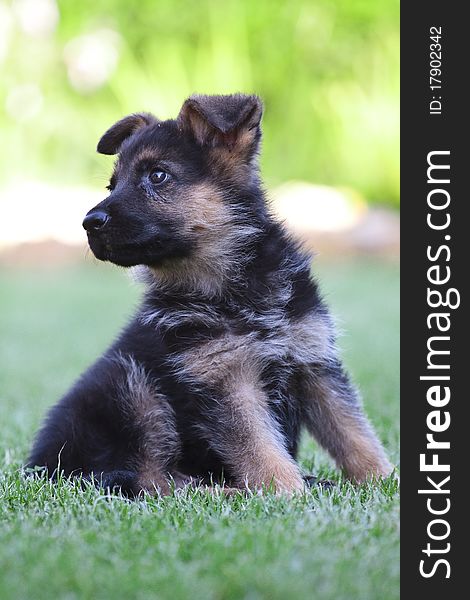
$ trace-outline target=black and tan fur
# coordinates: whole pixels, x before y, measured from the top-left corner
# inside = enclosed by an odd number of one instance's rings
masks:
[[[194,96],[186,100],[176,120],[161,121],[146,113],[130,115],[112,126],[99,141],[98,152],[118,155],[107,198],[89,212],[84,221],[91,249],[97,258],[127,267],[139,265],[148,285],[139,311],[110,348],[79,380],[50,412],[31,453],[28,466],[44,466],[52,477],[59,468],[67,475],[91,477],[131,495],[143,490],[168,492],[171,480],[179,487],[192,477],[204,481],[224,479],[229,486],[255,488],[274,485],[277,491],[293,492],[304,487],[296,456],[300,431],[305,426],[352,480],[362,481],[369,477],[389,475],[391,467],[337,355],[333,324],[310,273],[311,261],[271,215],[265,203],[257,162],[262,105],[256,96],[236,95],[228,96]]]

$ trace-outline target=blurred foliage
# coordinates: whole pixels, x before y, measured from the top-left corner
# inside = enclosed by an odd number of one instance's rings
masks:
[[[130,112],[148,109],[163,118],[175,117],[184,98],[194,92],[207,93],[256,92],[265,100],[263,172],[269,186],[293,179],[353,187],[371,201],[398,205],[398,99],[399,73],[398,0],[255,0],[138,0],[61,0],[0,0],[0,184],[18,176],[103,186],[108,169],[107,159],[94,155],[96,140],[113,121]]]

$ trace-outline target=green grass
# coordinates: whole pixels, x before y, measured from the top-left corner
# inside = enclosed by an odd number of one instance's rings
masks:
[[[300,461],[305,468],[339,481],[334,491],[314,490],[291,500],[269,496],[224,498],[195,490],[163,499],[153,498],[132,502],[60,481],[55,487],[44,481],[23,481],[19,471],[34,433],[47,407],[59,397],[90,361],[104,349],[137,301],[139,291],[121,272],[106,265],[92,264],[84,268],[65,271],[0,271],[0,599],[7,600],[64,598],[253,599],[394,599],[399,597],[398,489],[395,480],[357,487],[341,480],[328,459],[310,439],[303,440]],[[321,285],[335,313],[341,316],[343,355],[363,393],[366,407],[395,464],[398,460],[398,266],[391,263],[363,261],[320,265]]]

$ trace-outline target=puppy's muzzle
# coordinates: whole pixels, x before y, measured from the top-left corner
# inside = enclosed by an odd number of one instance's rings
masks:
[[[84,228],[87,232],[92,232],[102,230],[110,220],[110,216],[105,212],[101,210],[94,211],[90,211],[85,217],[82,224]]]

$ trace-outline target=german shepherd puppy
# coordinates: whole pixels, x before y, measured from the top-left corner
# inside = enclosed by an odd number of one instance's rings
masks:
[[[185,101],[176,119],[161,121],[147,113],[129,115],[112,126],[98,142],[98,153],[118,156],[109,186],[109,196],[88,212],[83,222],[91,250],[98,259],[126,267],[141,265],[148,285],[138,312],[112,345],[51,410],[29,457],[29,467],[42,466],[52,477],[58,472],[98,479],[103,485],[133,496],[143,490],[168,493],[172,485],[181,486],[191,478],[223,480],[231,487],[258,489],[272,485],[276,491],[290,493],[303,488],[303,478],[296,460],[300,430],[305,426],[352,480],[363,481],[368,477],[389,475],[391,467],[338,357],[332,320],[310,274],[311,257],[302,251],[267,209],[258,167],[262,105],[257,96],[237,94],[224,96],[194,95]]]

